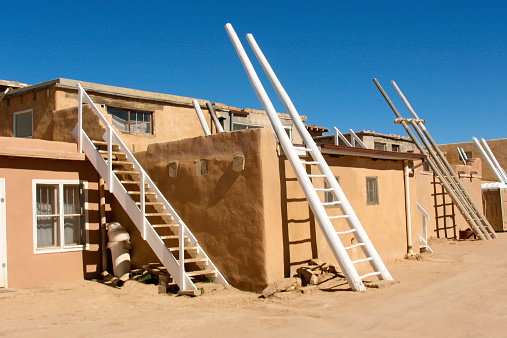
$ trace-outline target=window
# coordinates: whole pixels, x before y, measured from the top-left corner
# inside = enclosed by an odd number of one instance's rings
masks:
[[[400,145],[392,144],[392,151],[395,152],[400,152]]]
[[[34,214],[35,232],[34,239],[36,252],[53,252],[58,251],[82,249],[84,241],[83,237],[86,220],[85,207],[86,197],[86,183],[77,181],[34,181]]]
[[[334,195],[332,191],[325,191],[325,202],[327,203],[335,201]],[[326,189],[331,188],[331,187],[325,179],[324,181],[324,188]],[[334,205],[330,205],[327,207],[337,207],[338,205],[336,204]],[[339,177],[335,177],[338,183],[339,183]]]
[[[249,129],[254,129],[263,128],[263,126],[253,125],[246,124],[240,123],[233,123],[233,127],[232,129],[233,131]]]
[[[14,125],[13,130],[14,137],[27,138],[33,138],[33,112],[32,109],[14,113],[13,120]]]
[[[428,161],[426,159],[423,163],[423,170],[427,172],[431,171],[430,165]]]
[[[378,205],[379,203],[378,188],[378,178],[376,177],[366,177],[366,195],[367,205]]]
[[[383,151],[387,150],[386,143],[374,142],[374,149],[377,150],[385,150]]]
[[[119,130],[123,132],[133,133],[138,134],[153,134],[152,121],[153,112],[145,112],[133,110],[124,109],[109,107],[107,107],[107,112],[112,115],[113,126]]]

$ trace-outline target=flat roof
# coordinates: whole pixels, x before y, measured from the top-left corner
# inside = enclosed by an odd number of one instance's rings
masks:
[[[322,154],[327,154],[344,155],[365,157],[382,159],[397,160],[421,160],[427,157],[423,154],[417,153],[395,152],[370,149],[359,148],[329,144],[321,145],[321,150]]]

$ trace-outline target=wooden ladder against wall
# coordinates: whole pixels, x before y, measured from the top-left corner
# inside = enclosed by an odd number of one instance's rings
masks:
[[[414,118],[403,118],[377,80],[373,79],[375,84],[396,116],[395,123],[401,124],[410,136],[421,153],[427,156],[427,160],[433,171],[438,177],[443,186],[455,204],[459,209],[476,235],[481,239],[486,240],[498,238],[496,234],[486,218],[444,156],[431,136],[424,124],[425,120],[420,119],[394,81],[392,83],[395,89]],[[409,127],[412,127],[419,137],[419,140]],[[421,140],[422,144],[418,141]]]
[[[79,120],[72,134],[77,139],[79,149],[84,152],[99,174],[104,178],[109,190],[121,205],[139,230],[143,239],[147,242],[178,286],[181,294],[199,295],[199,292],[194,284],[194,280],[211,280],[216,283],[223,284],[228,284],[225,279],[198,243],[196,239],[179,216],[153,182],[91,99],[83,88],[78,83],[79,99]],[[83,99],[89,104],[106,128],[103,140],[91,140],[82,128],[82,107]]]
[[[451,238],[458,239],[457,235],[455,217],[455,206],[452,200],[447,193],[435,174],[434,173],[432,182],[434,190],[433,196],[434,198],[435,219],[436,223],[436,227],[435,231],[437,236],[437,238],[441,238],[441,231],[443,231],[443,238]],[[448,230],[452,230],[453,232],[452,238],[448,236]]]
[[[300,117],[252,36],[248,34],[247,38],[258,59],[283,102],[296,128],[304,143],[304,147],[296,149],[288,137],[280,120],[252,65],[231,25],[227,24],[226,29],[243,64],[253,86],[264,108],[268,115],[278,140],[294,171],[320,227],[351,288],[356,291],[365,291],[364,279],[375,276],[380,279],[387,280],[392,280],[391,276],[367,235],[359,220],[336,179],[310,134],[305,127]],[[334,198],[333,202],[322,202],[319,197],[318,192],[333,193]],[[351,252],[356,248],[362,249],[364,257],[359,259],[351,260]],[[372,271],[360,276],[357,269],[362,263],[366,263]],[[328,215],[325,206],[337,205],[338,214]],[[296,151],[305,152],[309,160],[301,160]],[[316,188],[312,181],[324,180],[325,183]],[[344,245],[345,241],[350,241],[351,235],[355,239],[354,243]],[[311,166],[314,170],[310,173],[306,172],[305,166]]]

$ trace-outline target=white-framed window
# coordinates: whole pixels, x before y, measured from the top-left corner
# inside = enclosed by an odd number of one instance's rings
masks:
[[[33,110],[29,109],[23,111],[17,112],[13,114],[13,133],[14,137],[27,138],[33,138]]]
[[[112,107],[107,107],[107,113],[112,115],[112,120],[114,128],[115,126],[119,131],[135,134],[153,134],[153,112],[146,112],[129,109],[116,108]]]
[[[33,203],[34,225],[34,253],[41,253],[82,250],[87,242],[86,234],[87,224],[87,182],[83,181],[63,180],[33,180]]]

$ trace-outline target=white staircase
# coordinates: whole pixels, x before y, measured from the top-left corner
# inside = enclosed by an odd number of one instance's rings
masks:
[[[206,278],[218,284],[228,284],[225,279],[200,246],[196,239],[138,162],[79,83],[78,85],[79,99],[78,123],[73,131],[73,135],[78,142],[79,151],[84,152],[97,171],[104,179],[110,191],[122,206],[139,230],[143,239],[147,242],[177,284],[181,294],[198,294],[197,289],[193,282],[193,278]],[[88,136],[82,127],[82,111],[83,97],[107,129],[102,140],[90,140]]]
[[[301,136],[305,145],[303,151],[311,157],[311,161],[301,161],[293,145],[287,135],[276,112],[232,26],[227,24],[226,29],[247,73],[250,80],[269,118],[284,152],[288,158],[323,233],[351,288],[356,291],[365,291],[363,279],[374,276],[384,280],[392,280],[391,276],[371,242],[332,172],[311,136],[306,129],[294,106],[252,36],[248,33],[247,38],[255,54],[290,115],[297,130]],[[373,271],[360,276],[355,266],[366,261],[372,266]],[[333,202],[322,202],[319,197],[317,191],[332,192],[335,198]],[[366,258],[351,260],[351,253],[354,248],[361,248]],[[331,216],[327,212],[325,207],[331,204],[339,206],[340,214]],[[312,183],[312,179],[321,179],[326,180],[328,188],[316,188]],[[342,238],[351,235],[355,237],[356,243],[345,247]],[[310,165],[318,169],[321,174],[308,174],[304,165]],[[346,222],[346,230],[335,230],[343,225],[338,222]],[[301,147],[296,150],[301,151]]]

